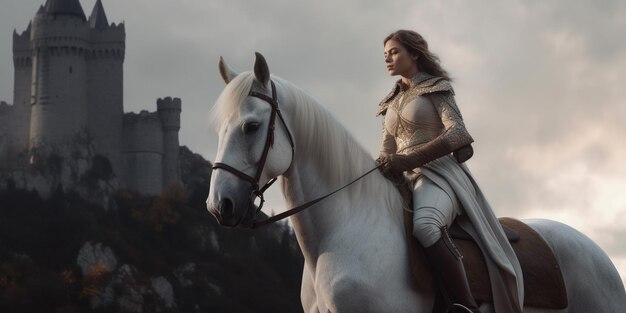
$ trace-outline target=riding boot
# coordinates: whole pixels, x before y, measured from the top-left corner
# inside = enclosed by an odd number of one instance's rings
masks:
[[[442,293],[448,296],[449,300],[453,303],[449,312],[462,313],[479,313],[481,312],[471,294],[464,267],[461,260],[462,256],[450,238],[446,227],[442,227],[442,237],[433,245],[424,249],[427,260],[439,283]]]

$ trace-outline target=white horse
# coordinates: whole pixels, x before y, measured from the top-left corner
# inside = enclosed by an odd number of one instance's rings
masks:
[[[301,300],[305,312],[432,312],[434,300],[433,288],[422,288],[413,282],[409,266],[401,206],[401,196],[392,184],[376,170],[351,186],[290,218],[305,260],[301,290]],[[249,94],[252,90],[272,98],[271,83],[275,84],[278,105],[284,116],[284,124],[277,121],[273,143],[261,168],[259,179],[262,184],[278,176],[287,205],[295,206],[326,194],[376,166],[374,160],[330,114],[310,96],[292,84],[271,74],[264,58],[257,53],[253,71],[236,74],[220,60],[220,71],[227,84],[212,111],[219,138],[216,162],[225,164],[251,177],[256,173],[266,140],[272,107],[267,101]],[[545,238],[555,253],[561,267],[568,294],[568,309],[556,311],[525,307],[524,312],[610,313],[626,312],[626,296],[620,276],[608,257],[594,242],[569,226],[551,220],[526,220],[528,224]],[[222,168],[213,172],[207,204],[208,210],[224,225],[250,225],[254,215],[250,182]],[[484,313],[493,310],[488,304],[483,304]],[[296,150],[292,154],[291,135]]]

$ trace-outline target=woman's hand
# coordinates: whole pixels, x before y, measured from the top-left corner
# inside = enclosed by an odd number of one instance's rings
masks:
[[[383,166],[378,169],[382,170],[384,167],[384,164],[388,163],[387,157],[389,156],[381,154],[380,154],[378,158],[375,161],[378,166],[379,166],[383,165]]]
[[[414,164],[415,160],[410,156],[399,154],[394,154],[390,155],[387,158],[389,170],[393,172],[400,173],[411,170],[420,165]]]
[[[391,160],[395,158],[397,161],[397,155],[394,154],[390,155],[385,155],[381,154],[376,160],[376,162],[379,166],[382,165],[379,169],[383,175],[389,180],[396,185],[403,184],[405,182],[404,177],[402,171],[397,171],[393,169]]]
[[[375,161],[379,167],[379,169],[383,175],[387,176],[388,173],[390,173],[390,168],[389,157],[390,155],[385,154],[381,154]]]
[[[376,159],[377,164],[382,165],[380,169],[383,175],[392,174],[400,174],[405,171],[413,169],[412,160],[409,156],[398,154],[391,154],[389,155],[380,155],[378,159]]]

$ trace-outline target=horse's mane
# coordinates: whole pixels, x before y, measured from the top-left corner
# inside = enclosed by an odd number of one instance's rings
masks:
[[[351,181],[374,167],[375,163],[371,156],[347,130],[344,126],[335,119],[327,110],[312,97],[295,85],[286,80],[272,75],[271,79],[281,88],[277,88],[287,100],[279,104],[282,111],[290,127],[296,146],[296,157],[324,164],[319,173],[324,182],[328,182],[328,188],[335,188]],[[228,84],[218,99],[212,111],[213,123],[219,128],[219,122],[239,114],[239,108],[252,87],[255,75],[251,72],[245,72],[240,74]],[[348,193],[353,197],[352,201],[360,201],[368,199],[367,195],[380,195],[382,201],[394,213],[394,220],[402,222],[401,200],[393,185],[381,176],[370,174],[359,184],[360,188]]]

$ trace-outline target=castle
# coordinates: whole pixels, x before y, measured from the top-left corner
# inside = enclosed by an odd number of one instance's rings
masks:
[[[123,113],[123,66],[125,55],[125,24],[109,24],[101,0],[97,0],[88,20],[78,0],[48,0],[40,8],[24,32],[13,34],[14,90],[13,105],[0,102],[0,173],[21,185],[48,192],[60,183],[65,187],[80,186],[87,173],[100,172],[99,178],[114,189],[126,189],[153,195],[159,194],[169,186],[180,182],[180,168],[178,159],[181,101],[177,98],[157,99],[157,112]]]

